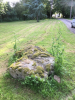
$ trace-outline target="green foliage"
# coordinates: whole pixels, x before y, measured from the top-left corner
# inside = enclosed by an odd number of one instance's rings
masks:
[[[4,18],[4,21],[7,22],[12,22],[12,19],[10,18]]]
[[[47,81],[44,79],[39,78],[41,77],[36,77],[32,75],[33,76],[26,76],[25,80],[20,82],[22,83],[20,84],[25,85],[36,91],[40,93],[41,93],[44,97],[49,95],[48,94],[47,92],[50,92],[46,89],[48,88],[49,90],[51,88],[51,84]]]
[[[64,83],[62,84],[61,82],[60,84],[52,78],[52,76],[48,79],[47,80],[45,79],[39,78],[41,77],[36,77],[32,75],[33,76],[26,76],[25,80],[21,80],[20,83],[21,81],[21,85],[27,86],[31,88],[33,90],[40,93],[43,97],[46,97],[51,96],[49,97],[53,98],[53,95],[56,94],[56,91],[62,90],[63,93],[64,91],[63,86],[64,88],[67,87],[66,93],[67,92],[68,92],[69,89],[67,85]]]
[[[36,17],[38,23],[40,17],[45,16],[45,14],[43,14],[43,10],[44,6],[42,2],[40,1],[42,0],[31,0],[26,4],[27,3],[23,4],[28,7],[29,11],[29,13],[30,14],[25,14],[26,17],[26,15],[30,18],[33,19],[34,18],[35,19]]]
[[[74,12],[75,6],[75,0],[54,0],[54,11],[56,11],[62,13],[65,18],[69,18],[70,14],[71,7],[72,9],[72,13],[71,11],[73,17],[75,14],[75,10]]]
[[[40,91],[38,90],[42,88],[40,87],[44,84],[42,83],[46,80],[39,78],[41,77],[36,77],[32,75],[30,76],[26,76],[25,80],[22,82],[21,83],[22,85],[26,85],[29,86],[35,90],[36,88],[36,91]]]
[[[57,75],[61,73],[63,64],[63,60],[64,50],[64,46],[62,45],[61,38],[61,33],[62,35],[60,28],[59,26],[59,28],[58,37],[54,40],[53,38],[53,41],[50,53],[55,57],[55,64],[54,71],[56,75],[57,73]]]
[[[75,94],[73,94],[72,98],[73,96],[73,100],[75,100]]]
[[[9,72],[8,70],[4,75],[3,73],[3,77],[6,78],[12,78],[12,77]]]
[[[17,43],[16,34],[14,32],[14,40],[15,38],[14,43],[14,48],[13,46],[14,50],[14,53],[18,52],[17,51],[17,45],[16,41]]]
[[[22,52],[18,51],[17,53],[18,48],[17,45],[17,38],[15,32],[14,35],[14,44],[13,48],[14,50],[14,54],[9,58],[8,65],[9,66],[16,61],[18,60],[16,59],[20,59],[18,58],[22,57]]]

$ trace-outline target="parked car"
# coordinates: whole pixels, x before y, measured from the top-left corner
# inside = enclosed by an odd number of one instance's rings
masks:
[[[75,19],[74,17],[71,23],[71,28],[75,27]]]

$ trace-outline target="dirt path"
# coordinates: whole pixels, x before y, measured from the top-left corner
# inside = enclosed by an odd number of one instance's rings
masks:
[[[75,28],[71,28],[71,21],[66,19],[58,19],[60,20],[64,23],[71,32],[75,34]]]

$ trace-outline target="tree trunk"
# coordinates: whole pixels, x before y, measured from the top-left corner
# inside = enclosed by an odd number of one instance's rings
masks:
[[[70,15],[70,20],[72,16],[72,10],[73,4],[73,0],[72,0],[71,4]]]
[[[51,15],[52,9],[50,9],[50,18],[51,20]]]
[[[73,17],[75,18],[75,11],[74,9],[74,13]],[[74,4],[74,8],[75,10],[75,6]]]
[[[38,15],[37,16],[37,22],[39,22]]]
[[[72,7],[71,5],[70,14],[70,20],[72,16]]]

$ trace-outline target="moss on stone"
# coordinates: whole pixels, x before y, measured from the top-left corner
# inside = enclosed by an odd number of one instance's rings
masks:
[[[26,55],[25,54],[23,58],[28,59],[28,56]]]
[[[36,47],[34,50],[35,52],[39,50],[37,49]]]
[[[24,68],[20,67],[19,66],[18,71],[22,72],[22,69]]]
[[[44,78],[44,74],[40,74],[40,77]]]
[[[34,75],[34,71],[32,69],[29,73],[29,75]]]
[[[37,74],[43,74],[44,72],[44,70],[41,66],[37,66],[37,68],[35,72],[35,74],[39,73]]]
[[[44,72],[44,70],[41,66],[37,66],[37,70],[40,71]]]
[[[28,53],[29,52],[25,52],[24,55],[27,55]]]
[[[46,49],[41,46],[39,46],[41,50],[42,51],[46,51]]]
[[[35,61],[32,66],[36,66],[36,65]]]
[[[41,55],[41,57],[48,57],[48,55]]]
[[[27,50],[28,54],[32,54],[33,53],[32,50],[28,50],[28,52]]]
[[[49,57],[51,55],[45,52],[41,52],[41,57]]]
[[[24,51],[20,50],[16,52],[15,55],[15,56],[19,58],[22,57],[23,53],[23,52]]]
[[[50,71],[50,68],[51,64],[47,64],[46,67],[45,65],[46,71]]]
[[[39,74],[35,74],[34,76],[36,77],[40,77]]]
[[[17,64],[13,63],[9,68],[16,69],[19,67],[21,66],[19,66],[20,62],[15,63]]]
[[[35,74],[39,73],[37,74],[43,74],[43,72],[39,70],[36,70],[35,73]]]
[[[21,58],[17,60],[17,62],[21,61],[23,58],[22,56]]]
[[[30,69],[28,67],[24,67],[26,68],[23,68],[24,72],[24,74],[27,74],[27,72],[30,73]]]
[[[13,66],[12,69],[16,69],[20,66],[17,65],[15,66]]]
[[[31,57],[34,58],[35,58],[39,56],[40,54],[40,52],[38,52],[34,53],[35,54]]]

